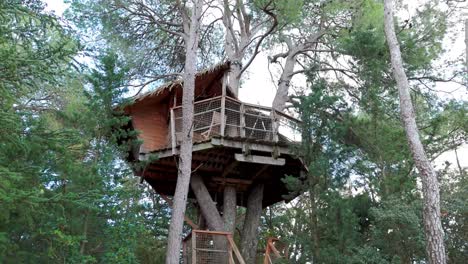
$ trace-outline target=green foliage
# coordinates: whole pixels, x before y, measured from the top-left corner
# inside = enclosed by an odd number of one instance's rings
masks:
[[[45,13],[41,1],[0,1],[0,263],[163,263],[170,211],[164,201],[147,186],[143,188],[123,159],[132,145],[139,144],[134,132],[123,129],[130,121],[120,109],[126,104],[127,86],[130,80],[143,80],[148,76],[181,69],[182,51],[179,39],[149,26],[136,33],[133,29],[142,21],[129,19],[129,4],[124,1],[72,1],[68,14],[80,31],[74,32],[53,15]],[[267,209],[262,219],[262,236],[275,236],[290,244],[290,263],[420,263],[425,261],[421,213],[421,196],[416,175],[399,118],[398,99],[390,73],[389,57],[382,28],[382,2],[370,0],[342,1],[272,1],[270,7],[280,22],[278,38],[295,28],[314,33],[318,20],[333,21],[332,29],[321,41],[350,66],[357,79],[354,89],[346,82],[339,82],[319,72],[327,62],[321,55],[307,65],[308,86],[305,93],[294,96],[296,110],[303,122],[303,144],[295,149],[303,156],[309,172],[304,179],[289,177],[282,179],[291,191],[304,193],[287,205],[276,205]],[[442,101],[435,95],[415,88],[412,94],[422,138],[432,158],[466,144],[467,128],[467,103],[460,100]],[[437,71],[432,64],[442,50],[442,38],[447,30],[446,15],[435,5],[422,6],[409,21],[398,21],[396,25],[407,72],[410,77]],[[446,163],[447,167],[438,172],[441,180],[442,216],[448,254],[451,263],[464,263],[466,258],[467,180],[465,167]],[[153,6],[157,12],[166,12],[168,21],[180,22],[171,1],[161,1]],[[269,1],[245,1],[252,19],[259,18]],[[82,50],[94,55],[92,67],[80,67],[75,58]],[[223,49],[219,47],[214,51],[206,52],[204,62],[220,59]],[[91,46],[82,46],[78,41],[88,42],[91,34]],[[140,163],[134,169],[144,168],[148,163]]]
[[[164,237],[164,233],[157,238],[151,230],[158,230],[147,218],[146,212],[155,209],[141,204],[142,194],[138,182],[120,158],[128,147],[121,141],[133,138],[134,134],[119,128],[128,123],[129,119],[113,109],[119,104],[123,104],[122,96],[126,91],[123,85],[127,69],[121,66],[117,56],[113,54],[102,56],[89,74],[76,71],[72,63],[80,45],[72,39],[70,32],[59,24],[56,18],[43,12],[40,1],[8,1],[0,3],[0,119],[2,126],[0,136],[0,262],[6,263],[138,263],[149,258],[156,259],[163,256],[161,251],[147,251],[146,247]],[[167,221],[167,209],[156,218]],[[164,223],[161,228],[167,229]]]

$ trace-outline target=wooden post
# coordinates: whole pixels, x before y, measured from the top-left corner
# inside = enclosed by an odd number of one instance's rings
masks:
[[[229,244],[229,238],[228,240],[227,236],[231,236],[229,235],[226,236],[226,238],[228,243],[228,263],[231,264],[235,264],[233,257],[232,246],[230,242]]]
[[[245,136],[245,108],[244,103],[241,103],[240,108],[240,134],[241,138],[244,138]]]
[[[235,255],[236,255],[237,261],[241,264],[245,264],[245,262],[239,250],[235,244],[235,243],[232,237],[232,234],[228,234],[227,237],[229,243],[233,250]]]
[[[226,75],[223,75],[222,82],[222,89],[221,106],[220,129],[220,133],[221,137],[224,137],[225,133],[225,121],[226,123],[225,116],[225,111],[226,93]]]
[[[192,241],[191,240],[192,248],[192,263],[195,264],[197,263],[196,252],[196,242],[197,234],[195,230],[192,230],[192,239],[191,237]]]
[[[175,122],[175,118],[174,111],[172,108],[170,111],[170,119],[171,135],[171,139],[172,155],[175,155],[176,153],[176,139]]]
[[[276,110],[274,109],[272,109],[271,120],[272,118],[272,126],[273,138],[273,142],[278,142],[278,126],[276,116]]]

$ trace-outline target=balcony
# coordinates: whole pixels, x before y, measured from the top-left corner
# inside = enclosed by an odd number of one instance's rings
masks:
[[[193,143],[207,141],[212,138],[228,138],[233,140],[254,142],[268,144],[285,145],[300,142],[301,136],[299,129],[300,120],[275,110],[271,108],[242,102],[233,98],[225,96],[220,96],[199,101],[194,103]],[[182,138],[182,107],[178,106],[171,109],[170,114],[170,144],[173,150],[178,146]]]

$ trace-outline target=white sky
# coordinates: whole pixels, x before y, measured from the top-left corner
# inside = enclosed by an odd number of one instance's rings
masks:
[[[275,67],[270,66],[274,79],[272,79],[269,69],[267,54],[261,52],[257,57],[246,72],[239,92],[239,96],[242,101],[261,105],[270,106],[273,100],[276,90],[276,83],[278,79],[278,75]],[[460,54],[460,51],[466,50],[464,40],[464,26],[460,25],[452,30],[456,33],[457,37],[453,40],[445,39],[444,44],[449,51],[449,57],[455,57]],[[439,93],[441,97],[448,98],[464,99],[468,101],[468,91],[466,87],[461,87],[458,85],[447,83],[439,83],[436,87],[436,89],[444,92]],[[46,10],[54,12],[60,17],[68,6],[61,0],[45,0],[47,5]],[[455,165],[455,155],[453,151],[442,154],[435,162],[436,168],[442,168],[446,159]],[[468,146],[466,145],[458,150],[459,159],[463,167],[468,167]],[[403,16],[407,13],[407,16],[411,16],[422,1],[410,1],[405,10],[401,11]],[[294,85],[305,85],[305,78],[298,76],[293,79]],[[445,93],[455,91],[452,93]]]

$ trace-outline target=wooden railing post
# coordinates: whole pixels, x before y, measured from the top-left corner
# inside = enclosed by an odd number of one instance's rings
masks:
[[[191,240],[192,248],[192,262],[190,263],[195,264],[197,263],[196,252],[196,244],[197,232],[194,230],[192,230],[192,239],[191,237],[192,241]]]
[[[272,111],[271,118],[272,118],[273,142],[278,142],[278,124],[276,116],[276,110],[274,109],[270,110]]]
[[[221,99],[221,109],[220,126],[220,136],[223,137],[224,137],[225,133],[226,118],[225,117],[225,110],[226,96],[222,96]]]
[[[224,137],[225,133],[225,125],[226,121],[225,114],[226,93],[227,79],[227,74],[225,73],[222,78],[222,89],[221,102],[221,106],[220,131],[220,136],[223,137]]]
[[[175,122],[175,118],[174,111],[172,108],[170,111],[170,119],[171,139],[172,155],[175,155],[176,153],[176,139]]]
[[[241,103],[240,106],[240,134],[241,138],[244,138],[245,136],[245,108],[244,103]]]

